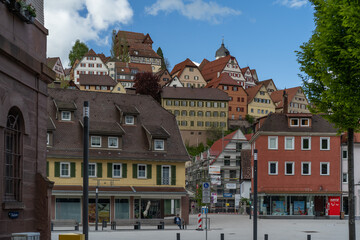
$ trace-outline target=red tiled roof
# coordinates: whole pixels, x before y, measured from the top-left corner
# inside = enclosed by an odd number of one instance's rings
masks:
[[[206,63],[203,67],[202,66],[201,72],[205,80],[205,81],[209,81],[214,78],[217,77],[217,73],[219,72],[221,73],[225,67],[226,65],[232,57],[233,56],[228,55],[228,56],[220,58],[211,62]]]
[[[261,85],[255,85],[257,86],[247,88],[246,91],[248,95],[248,103],[250,103],[256,95],[260,89],[263,85],[264,84],[259,84]]]
[[[213,79],[204,87],[209,88],[216,88],[220,85],[237,86],[241,87],[241,86],[238,82],[233,79],[226,73],[222,73],[219,77]]]
[[[241,68],[241,71],[244,75],[246,73],[247,69],[251,69],[248,67],[244,67],[246,68]]]
[[[279,104],[275,107],[278,108],[282,108],[283,106],[283,94],[284,90],[277,90],[279,91],[274,91],[270,96],[273,102]],[[288,102],[290,103],[295,96],[297,92],[301,87],[295,87],[293,88],[285,89],[286,92],[288,96]]]
[[[360,133],[354,133],[354,143],[360,143]],[[347,135],[348,135],[346,131],[343,135],[342,139],[342,143],[347,143],[348,138]]]
[[[97,57],[98,55],[93,51],[95,50],[91,49],[85,54],[83,55],[86,56],[93,56]]]
[[[173,76],[175,73],[179,78],[181,74],[186,67],[192,67],[197,68],[197,66],[188,58],[182,62],[179,63],[175,65],[173,69],[170,74]]]
[[[202,62],[200,63],[199,67],[198,67],[201,72],[203,68],[207,63],[211,62],[210,61],[204,58]]]
[[[116,70],[117,68],[117,73],[124,73],[129,74],[131,73],[131,69],[135,69],[139,71],[137,72],[151,72],[152,74],[152,67],[150,64],[134,63],[116,62],[115,64]],[[124,71],[121,71],[121,69],[124,69]]]
[[[275,86],[275,85],[272,79],[268,79],[268,80],[259,81],[255,84],[259,85],[262,84],[266,87],[268,86],[270,82],[273,82],[274,86]]]
[[[211,156],[212,155],[216,155],[216,157],[218,157],[224,149],[228,143],[232,140],[234,135],[236,134],[237,130],[220,139],[214,142],[210,149],[209,148]]]

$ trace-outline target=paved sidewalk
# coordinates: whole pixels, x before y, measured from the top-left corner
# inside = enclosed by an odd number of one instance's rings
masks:
[[[312,240],[344,240],[348,239],[348,224],[347,220],[330,220],[322,219],[312,220],[306,219],[302,220],[294,219],[290,220],[286,219],[258,219],[258,240],[264,239],[264,234],[268,234],[270,240],[306,240],[308,234],[311,234]],[[167,240],[176,240],[176,234],[180,233],[180,240],[205,240],[205,231],[196,231],[197,215],[190,215],[190,224],[186,230],[179,230],[174,227],[163,230],[155,230],[155,227],[147,227],[141,230],[110,230],[110,225],[103,232],[100,225],[99,231],[95,232],[94,227],[90,227],[89,240],[122,240],[139,239],[150,240],[154,239]],[[253,227],[253,220],[250,220],[248,216],[239,215],[209,214],[211,228],[208,232],[208,240],[220,240],[220,234],[224,232],[225,240],[252,240]],[[82,233],[81,227],[79,231],[52,231],[52,240],[59,240],[59,234],[74,233]],[[357,235],[360,240],[360,220],[356,224]]]

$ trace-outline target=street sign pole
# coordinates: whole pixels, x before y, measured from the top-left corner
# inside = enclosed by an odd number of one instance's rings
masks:
[[[253,240],[257,240],[257,163],[257,149],[254,149],[254,195],[253,204],[254,208],[253,219]]]
[[[207,220],[208,205],[210,202],[210,198],[211,194],[210,193],[210,183],[208,182],[203,182],[202,187],[202,202],[206,204],[205,213],[205,224],[206,240],[207,240],[207,227],[208,229]]]
[[[83,172],[84,170],[83,177],[83,233],[85,236],[85,240],[88,240],[88,231],[89,233],[88,224],[88,188],[89,184],[88,179],[89,181],[88,174],[88,169],[89,147],[89,110],[90,110],[88,101],[84,101],[83,114],[84,126],[83,139]]]

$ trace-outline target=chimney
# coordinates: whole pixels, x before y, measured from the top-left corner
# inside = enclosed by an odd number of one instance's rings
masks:
[[[286,88],[283,92],[283,113],[286,114],[288,113],[288,96],[286,92]]]

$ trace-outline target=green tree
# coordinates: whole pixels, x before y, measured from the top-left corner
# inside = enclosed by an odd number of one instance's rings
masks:
[[[129,62],[130,60],[128,45],[128,42],[126,38],[125,33],[124,33],[118,36],[118,45],[114,48],[117,48],[117,51],[119,59],[122,62]]]
[[[322,113],[325,118],[334,123],[341,132],[348,131],[348,175],[349,197],[349,240],[356,240],[355,230],[354,177],[353,133],[360,129],[359,118],[360,120],[360,11],[360,6],[358,0],[310,0],[314,7],[314,13],[315,29],[309,41],[300,46],[301,50],[297,52],[298,61],[301,66],[300,70],[306,74],[301,76],[303,80],[304,90],[313,106],[309,109],[314,113]]]
[[[111,55],[112,60],[113,59],[116,59],[119,55],[117,46],[116,41],[116,30],[113,30],[112,33],[112,43],[110,51]]]
[[[81,59],[89,50],[88,46],[84,43],[79,40],[76,40],[75,44],[73,45],[72,49],[69,54],[69,56],[68,56],[70,61],[69,66],[72,67],[76,59],[82,60]]]
[[[157,50],[157,54],[161,57],[161,69],[163,69],[161,70],[166,69],[166,66],[164,57],[163,52],[160,46]]]

